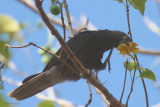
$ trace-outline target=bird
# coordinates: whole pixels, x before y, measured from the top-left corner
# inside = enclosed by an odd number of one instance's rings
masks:
[[[127,37],[126,42],[130,42],[131,41],[127,34],[121,31],[113,30],[114,31],[110,30],[104,29],[106,30],[102,30],[90,31],[89,30],[82,32],[80,32],[66,42],[69,47],[76,57],[86,69],[91,70],[101,70],[105,69],[105,65],[101,62],[104,52],[110,50],[115,47],[115,48],[120,44],[122,40]],[[47,88],[54,86],[57,84],[67,81],[76,81],[82,78],[82,76],[80,76],[80,73],[74,64],[63,49],[62,46],[56,53],[56,55],[60,55],[61,59],[62,58],[69,64],[74,68],[75,68],[77,73],[76,73],[72,71],[64,64],[60,61],[54,56],[51,59],[45,67],[41,73],[38,73],[30,76],[23,80],[22,85],[17,88],[7,95],[17,100],[23,100],[32,96],[46,89]]]

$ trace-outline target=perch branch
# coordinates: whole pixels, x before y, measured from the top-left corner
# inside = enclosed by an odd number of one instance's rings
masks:
[[[110,102],[106,99],[104,95],[99,89],[94,86],[95,91],[97,92],[104,102],[107,106],[107,107],[111,107],[110,104]]]

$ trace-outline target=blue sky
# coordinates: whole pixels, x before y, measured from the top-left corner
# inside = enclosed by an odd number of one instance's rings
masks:
[[[94,25],[99,29],[121,30],[127,34],[128,30],[126,15],[126,10],[123,4],[119,4],[119,3],[112,0],[100,0],[102,1],[94,0],[67,0],[68,2],[70,14],[78,20],[80,20],[81,14],[85,14]],[[141,47],[152,49],[159,49],[160,43],[160,38],[155,33],[151,32],[145,24],[143,20],[143,16],[136,10],[130,7],[130,19],[132,32],[134,41]],[[124,73],[123,63],[125,60],[125,58],[118,54],[118,52],[115,48],[111,60],[111,74],[106,70],[100,72],[99,77],[102,83],[107,80],[105,85],[112,94],[118,99],[120,99],[120,97],[123,85]],[[38,53],[36,48],[32,46],[24,49],[11,49],[13,53],[12,60],[16,65],[19,70],[25,72],[29,74],[34,74],[34,73],[43,69],[45,65],[41,61],[41,57]],[[75,82],[66,82],[62,84],[54,86],[58,97],[68,100],[72,102],[76,105],[85,105],[89,98],[88,89],[87,85],[84,79],[79,80],[81,81]],[[0,4],[0,14],[6,14],[10,15],[20,22],[29,22],[31,27],[31,28],[35,28],[38,21],[41,21],[41,18],[36,14],[30,10],[20,3],[15,0],[3,0]],[[136,79],[134,86],[134,90],[131,96],[130,102],[129,103],[129,107],[145,107],[145,97],[142,84],[140,79]],[[16,101],[5,95],[17,87],[9,84],[5,83],[5,89],[2,94],[10,101],[8,102],[14,103],[16,107],[35,107],[40,100],[34,97],[27,99],[23,101]],[[29,42],[33,42],[41,46],[43,46],[47,43],[47,39],[48,31],[44,28],[38,31],[26,36],[24,44],[27,44]],[[159,25],[160,23],[158,10],[154,1],[155,0],[148,0],[146,3],[146,7],[145,11],[144,16],[147,16],[153,21]],[[146,84],[149,98],[149,102],[150,106],[154,105],[160,102],[160,91],[154,87],[153,82],[149,80],[145,79]],[[157,56],[153,56],[138,54],[139,61],[142,67],[152,69],[151,65],[157,58]],[[90,107],[103,107],[103,102],[98,94],[97,94],[92,87],[93,95],[93,99]],[[7,69],[7,73],[3,74],[15,80],[21,81],[25,78],[19,77],[14,75],[10,69]],[[123,103],[125,104],[128,93],[130,89],[130,77],[128,74],[127,81],[126,91],[124,95]],[[29,50],[31,57],[34,61],[34,64],[29,63],[24,50]],[[157,81],[160,81],[159,77],[160,73],[159,71],[160,65],[151,70],[156,74]],[[50,2],[47,0],[43,5],[47,13],[49,12]],[[61,34],[63,30],[59,27],[55,27],[59,30]],[[136,76],[139,76],[138,72]],[[66,33],[69,35],[69,32]],[[13,44],[17,45],[16,43]]]

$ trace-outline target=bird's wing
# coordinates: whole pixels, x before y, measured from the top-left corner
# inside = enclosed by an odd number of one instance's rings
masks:
[[[74,37],[70,39],[67,43],[70,48],[73,52],[75,54],[77,54],[80,50],[86,46],[87,42],[86,41],[90,38],[88,34],[89,32],[90,31],[86,31],[78,34]],[[43,72],[47,71],[48,70],[54,66],[60,63],[61,63],[57,58],[53,56],[49,62],[48,63],[43,70]],[[66,53],[63,51],[61,55],[62,58],[67,61],[69,59]],[[61,47],[57,52],[56,55],[59,55],[61,53],[62,49]]]

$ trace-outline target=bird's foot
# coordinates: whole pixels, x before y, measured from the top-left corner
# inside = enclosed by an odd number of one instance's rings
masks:
[[[90,72],[92,71],[87,69],[87,74],[86,75],[82,75],[82,73],[80,73],[80,77],[84,79],[89,78],[90,78],[92,73]]]
[[[98,71],[96,71],[96,79],[98,79]]]

